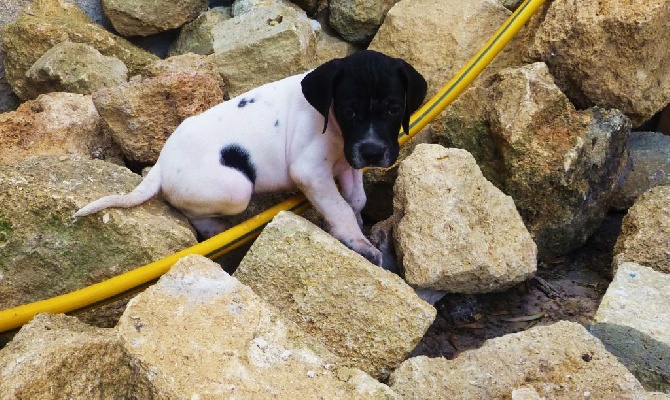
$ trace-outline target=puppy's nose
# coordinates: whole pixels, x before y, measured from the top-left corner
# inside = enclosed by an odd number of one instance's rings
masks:
[[[379,143],[369,142],[364,142],[359,147],[359,154],[366,164],[372,166],[379,165],[383,159],[385,154],[385,147]]]

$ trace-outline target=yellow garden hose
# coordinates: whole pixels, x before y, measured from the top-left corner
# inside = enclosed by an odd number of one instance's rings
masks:
[[[98,304],[136,292],[164,274],[179,259],[190,254],[200,254],[213,259],[252,240],[275,215],[284,210],[300,213],[311,206],[302,194],[296,195],[205,241],[164,258],[88,287],[48,299],[0,311],[0,333],[19,328],[39,313],[66,313],[93,307]],[[546,0],[525,0],[466,66],[432,98],[411,117],[409,134],[399,138],[399,143],[403,144],[422,129],[431,121],[467,87],[505,46],[544,2]]]

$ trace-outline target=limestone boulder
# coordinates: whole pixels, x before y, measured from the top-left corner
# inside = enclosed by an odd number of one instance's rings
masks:
[[[73,212],[101,196],[131,191],[139,183],[140,177],[117,165],[97,160],[89,160],[74,156],[46,156],[31,159],[11,166],[0,166],[0,277],[0,310],[66,293],[104,280],[171,254],[196,243],[194,234],[186,219],[160,200],[153,200],[132,209],[110,209],[90,217],[73,219]]]
[[[670,103],[670,76],[665,72],[670,60],[665,44],[670,40],[670,25],[666,23],[670,17],[670,3],[664,0],[613,0],[604,4],[597,0],[576,1],[568,0],[559,0],[552,2],[535,37],[535,42],[531,50],[531,56],[546,63],[560,88],[581,108],[595,106],[619,109],[631,119],[634,126],[638,126]]]
[[[154,285],[132,300],[118,325],[119,336],[136,362],[137,374],[151,378],[152,383],[163,398],[269,398],[286,399],[309,398],[355,399],[385,399],[398,398],[387,387],[359,370],[342,367],[337,357],[266,303],[249,288],[221,270],[219,265],[201,256],[187,256],[180,261]]]
[[[407,282],[418,288],[442,290],[458,293],[478,293],[504,290],[530,277],[536,272],[537,250],[515,207],[513,200],[484,178],[473,157],[466,150],[445,148],[439,145],[420,144],[409,157],[401,163],[394,189],[394,228],[393,233],[396,250]]]
[[[27,83],[26,73],[35,62],[52,47],[64,41],[87,44],[99,51],[103,55],[116,57],[127,66],[129,75],[137,74],[144,67],[155,60],[155,56],[136,47],[129,42],[110,33],[98,25],[92,23],[84,12],[75,5],[65,0],[34,0],[14,22],[6,25],[3,29],[1,38],[4,54],[5,77],[16,94],[23,99],[35,98],[40,93],[32,91],[33,87]]]
[[[341,357],[345,365],[358,368],[376,377],[384,377],[406,358],[418,343],[436,315],[435,309],[417,297],[412,289],[396,275],[371,264],[361,256],[347,248],[334,238],[302,218],[283,211],[261,233],[235,272],[235,276],[302,329],[324,343],[329,350]]]
[[[670,393],[670,369],[668,369],[668,360],[670,356],[670,312],[667,306],[670,301],[670,275],[636,263],[622,262],[618,267],[614,278],[603,298],[594,318],[594,324],[590,328],[591,332],[603,341],[607,349],[619,359],[643,384],[646,389]]]
[[[111,22],[115,30],[124,36],[146,36],[178,28],[196,18],[199,14],[207,9],[208,0],[101,0],[104,12]]]
[[[110,137],[101,131],[100,118],[94,106],[90,96],[67,93],[49,93],[24,103],[15,111],[0,114],[0,164],[13,164],[34,156],[76,154],[89,158],[101,159],[121,163],[121,153]]]
[[[201,55],[194,53],[188,53],[181,55],[173,56],[153,62],[141,71],[142,77],[151,78],[159,77],[163,75],[180,74],[193,74],[195,73],[208,75],[217,81],[220,88],[223,94],[224,99],[228,97],[226,85],[224,77],[218,71],[212,57]]]
[[[343,58],[354,53],[359,50],[355,45],[342,39],[341,37],[331,30],[325,27],[318,34],[316,43],[314,60],[309,66],[310,68],[314,68],[326,62],[336,58]]]
[[[183,26],[180,31],[179,35],[170,48],[169,53],[170,56],[192,53],[203,55],[211,54],[214,52],[213,45],[212,28],[223,21],[230,19],[232,16],[230,8],[217,7],[204,12],[193,21]]]
[[[549,326],[536,327],[523,332],[511,334],[486,341],[479,349],[465,351],[454,359],[415,357],[404,362],[390,377],[389,385],[404,398],[423,399],[499,399],[510,398],[513,390],[522,387],[530,388],[545,399],[560,399],[593,398],[605,399],[626,398],[646,398],[646,393],[640,383],[614,356],[607,352],[603,344],[578,323],[562,321]]]
[[[370,42],[383,22],[386,15],[391,8],[399,0],[331,0],[329,3],[329,23],[344,39],[350,42],[366,44]]]
[[[148,376],[137,374],[130,356],[113,330],[90,327],[80,322],[75,318],[62,315],[39,314],[29,324],[25,325],[9,344],[0,351],[0,392],[3,398],[53,399],[56,395],[62,398],[113,399],[144,398],[155,398],[156,394]]]
[[[11,111],[17,108],[19,104],[19,99],[13,92],[5,77],[4,58],[2,40],[0,40],[0,113]],[[3,29],[6,24],[10,23],[19,16],[23,8],[30,4],[31,0],[5,0],[0,5],[0,37]]]
[[[629,210],[623,220],[621,232],[615,245],[614,252],[615,258],[618,262],[629,261],[641,264],[661,272],[670,273],[670,186],[658,186],[644,193]]]
[[[66,41],[56,45],[43,54],[26,72],[27,84],[32,87],[28,90],[34,93],[65,92],[84,94],[90,94],[99,89],[118,85],[127,81],[127,69],[124,63],[116,57],[103,55],[96,49],[86,44]]]
[[[629,209],[641,194],[654,187],[664,185],[670,185],[670,136],[655,132],[632,132],[627,143],[627,147],[629,154],[626,169],[623,174],[612,197],[612,207],[616,209]]]
[[[254,8],[250,11],[221,22],[214,26],[211,31],[213,39],[214,61],[221,74],[226,78],[231,98],[258,86],[306,71],[314,58],[315,51],[316,35],[311,23],[304,13],[288,6],[278,4],[274,6]]]
[[[219,80],[211,74],[195,71],[183,73],[170,73],[142,79],[132,80],[126,84],[99,90],[93,94],[93,101],[102,119],[103,129],[109,133],[122,150],[125,156],[130,160],[142,163],[155,163],[166,140],[184,119],[202,112],[221,102],[223,98]]]

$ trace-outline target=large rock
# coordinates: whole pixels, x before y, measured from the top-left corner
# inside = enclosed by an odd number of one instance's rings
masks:
[[[104,12],[111,22],[115,30],[124,36],[146,36],[177,28],[195,19],[199,14],[207,9],[208,0],[101,0]]]
[[[5,78],[4,59],[2,41],[0,39],[0,113],[1,113],[13,110],[19,105],[19,99],[13,92],[10,85]],[[31,0],[5,0],[0,3],[0,37],[2,34],[2,30],[6,24],[12,22],[15,18],[19,16],[24,7],[30,4]]]
[[[623,220],[621,232],[617,240],[614,250],[615,259],[619,262],[629,261],[641,264],[661,272],[670,273],[670,186],[658,186],[644,193],[629,210]]]
[[[316,35],[310,22],[303,12],[298,12],[292,7],[279,4],[275,6],[255,8],[231,19],[223,21],[214,26],[211,31],[213,39],[214,60],[219,70],[228,83],[231,97],[235,96],[256,87],[306,70],[314,58]]]
[[[582,245],[601,223],[609,207],[613,192],[626,164],[626,143],[630,129],[630,122],[620,111],[594,108],[578,112],[557,86],[544,63],[535,63],[519,68],[504,69],[498,73],[489,87],[478,89],[470,93],[488,101],[482,106],[462,113],[449,114],[438,137],[433,138],[443,145],[460,147],[472,152],[486,177],[513,199],[538,248],[539,258],[546,259],[562,255]],[[461,103],[464,110],[470,103]]]
[[[122,167],[98,160],[87,160],[73,156],[49,156],[32,159],[12,166],[0,166],[0,282],[0,310],[61,294],[90,285],[171,254],[196,243],[192,229],[183,216],[177,214],[166,204],[157,199],[131,209],[110,209],[90,217],[73,219],[72,213],[91,201],[105,195],[130,191],[138,184],[141,178]]]
[[[34,156],[47,155],[79,154],[89,158],[102,159],[121,163],[121,153],[110,137],[101,131],[100,118],[94,106],[90,96],[66,93],[50,93],[26,102],[15,111],[0,114],[0,164],[13,164]]]
[[[192,53],[203,55],[208,55],[214,53],[213,43],[212,28],[223,21],[230,19],[232,17],[230,8],[224,8],[220,7],[209,10],[201,14],[198,18],[182,27],[178,37],[172,45],[169,51],[170,56]]]
[[[279,214],[263,231],[240,264],[234,275],[303,329],[320,340],[347,365],[359,368],[377,377],[387,376],[416,346],[436,315],[435,309],[418,298],[410,287],[397,276],[371,264],[361,256],[346,248],[334,238],[302,218],[285,212]]]
[[[387,399],[396,397],[387,387],[359,370],[341,367],[338,358],[259,298],[252,290],[221,270],[219,265],[200,256],[189,256],[182,259],[154,285],[131,301],[118,326],[119,334],[128,350],[136,360],[137,374],[149,377],[162,398],[267,398],[286,399],[309,398],[349,399]]]
[[[28,90],[34,93],[65,92],[84,94],[90,94],[101,88],[119,85],[127,81],[127,69],[124,63],[116,57],[104,56],[94,48],[86,44],[65,41],[56,45],[43,54],[30,68],[26,73],[27,79],[27,84],[31,86]]]
[[[0,350],[0,391],[2,399],[51,399],[56,398],[85,399],[103,399],[154,398],[157,394],[153,389],[149,376],[137,374],[133,361],[114,331],[107,329],[93,328],[80,322],[75,318],[62,315],[39,314],[22,329],[6,347]]]
[[[535,43],[531,52],[533,58],[546,62],[561,89],[582,108],[595,105],[605,108],[618,108],[632,120],[634,126],[639,125],[665,107],[670,101],[670,75],[666,73],[670,58],[666,43],[670,41],[670,3],[665,0],[611,0],[604,5],[600,0],[559,0],[553,1],[535,37]]]
[[[539,327],[489,340],[481,348],[464,352],[454,359],[418,357],[407,360],[390,377],[391,388],[406,399],[508,399],[515,388],[530,387],[545,399],[580,399],[584,398],[605,399],[643,399],[646,394],[642,386],[629,371],[608,352],[600,341],[589,334],[582,326],[572,322],[562,321],[550,326]]]
[[[110,134],[129,160],[144,163],[155,163],[166,140],[184,119],[202,112],[221,102],[223,98],[219,80],[208,73],[195,71],[184,73],[170,73],[149,78],[134,80],[126,84],[100,90],[94,93],[93,101],[102,118],[103,128]]]
[[[407,281],[415,287],[442,290],[459,293],[478,293],[504,290],[532,276],[536,270],[536,260],[537,250],[516,209],[513,200],[484,178],[473,157],[466,151],[458,149],[448,149],[438,145],[420,144],[400,165],[394,191],[394,229],[395,247]]]
[[[656,186],[670,185],[670,136],[655,132],[632,132],[626,145],[629,153],[626,169],[618,184],[615,192],[612,197],[612,207],[619,209],[628,209],[642,193]]]
[[[35,62],[52,47],[61,42],[68,41],[87,44],[99,51],[103,55],[116,57],[126,65],[130,76],[139,73],[141,69],[156,59],[156,57],[136,47],[127,41],[110,33],[99,26],[91,23],[87,15],[73,4],[63,0],[35,0],[24,11],[16,21],[4,27],[1,39],[5,54],[5,74],[15,93],[22,99],[35,98],[41,92],[35,92],[33,87],[27,83],[26,73]]]
[[[670,328],[670,311],[668,307],[670,300],[670,275],[636,263],[624,262],[618,266],[614,279],[608,288],[596,313],[591,331],[596,336],[602,340],[608,350],[613,354],[650,390],[664,391],[670,394]]]
[[[329,4],[329,23],[346,41],[357,43],[366,43],[370,42],[383,22],[386,15],[390,8],[400,0],[331,0]]]

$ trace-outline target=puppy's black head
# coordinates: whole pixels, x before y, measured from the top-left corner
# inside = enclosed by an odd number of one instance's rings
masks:
[[[329,110],[332,104],[334,115],[343,133],[345,157],[352,167],[358,169],[368,166],[388,167],[396,161],[399,152],[398,135],[401,126],[408,134],[410,115],[419,108],[426,94],[427,86],[425,79],[410,65],[400,58],[392,58],[378,52],[366,50],[354,54],[348,57],[327,62],[306,75],[302,82],[302,91],[308,102],[325,117],[324,133],[327,127]]]

